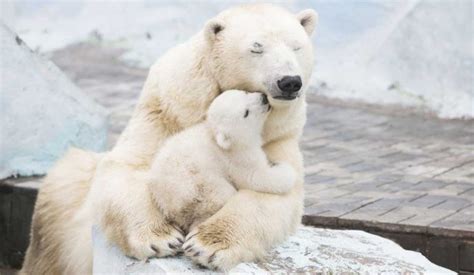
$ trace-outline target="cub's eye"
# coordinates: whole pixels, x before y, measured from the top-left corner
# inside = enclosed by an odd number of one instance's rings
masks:
[[[295,51],[298,51],[302,48],[300,47],[296,47],[292,49]]]
[[[249,115],[249,111],[247,108],[244,115],[244,119],[245,118]]]
[[[262,54],[263,52],[263,45],[257,42],[256,41],[253,45],[253,48],[251,50],[252,53],[258,54]]]

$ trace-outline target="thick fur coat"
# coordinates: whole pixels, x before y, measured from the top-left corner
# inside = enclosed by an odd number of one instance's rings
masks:
[[[287,163],[271,164],[262,149],[261,135],[264,123],[271,109],[266,96],[260,93],[248,93],[237,90],[229,90],[220,95],[211,103],[205,121],[189,128],[169,138],[158,151],[149,173],[150,178],[149,185],[154,200],[166,219],[171,221],[184,231],[188,232],[214,214],[239,190],[244,189],[273,194],[284,194],[290,191],[296,178],[296,174],[291,166]],[[183,237],[170,245],[176,254],[181,247]]]
[[[155,154],[168,137],[202,121],[212,100],[223,91],[233,89],[265,93],[273,108],[264,125],[262,138],[264,150],[271,162],[289,162],[298,174],[293,190],[283,195],[263,193],[247,190],[240,190],[231,196],[220,210],[188,233],[186,243],[195,252],[189,255],[194,261],[212,268],[228,269],[243,261],[252,261],[263,256],[270,247],[282,241],[295,230],[301,219],[303,207],[303,160],[298,144],[306,118],[305,94],[313,68],[313,50],[310,39],[318,17],[313,10],[305,10],[295,15],[274,5],[258,4],[235,7],[221,13],[207,23],[203,30],[186,42],[171,49],[152,66],[132,118],[112,151],[102,154],[72,150],[50,171],[39,192],[33,219],[30,244],[21,274],[87,274],[92,272],[91,226],[95,224],[100,226],[109,241],[118,246],[125,254],[140,259],[158,255],[184,234],[156,208],[148,188],[146,175]],[[279,81],[287,75],[301,77],[302,88],[289,96],[279,89]]]

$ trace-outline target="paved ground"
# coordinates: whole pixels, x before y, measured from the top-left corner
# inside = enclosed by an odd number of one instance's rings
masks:
[[[367,220],[380,222],[474,231],[474,122],[452,121],[448,122],[412,116],[390,116],[359,109],[345,108],[315,102],[311,102],[308,114],[308,121],[301,145],[305,154],[306,177],[306,215],[336,217],[353,220]]]
[[[437,229],[445,228],[463,231],[469,234],[474,233],[474,121],[445,121],[408,114],[402,110],[387,112],[359,106],[348,107],[313,96],[309,96],[308,121],[301,144],[305,156],[306,174],[306,188],[305,213],[308,217],[319,218],[329,217],[347,220],[360,220]],[[118,61],[116,57],[121,52],[91,45],[81,44],[53,53],[52,60],[60,67],[86,92],[111,111],[110,146],[112,146],[130,116],[146,76],[147,70],[131,68]]]

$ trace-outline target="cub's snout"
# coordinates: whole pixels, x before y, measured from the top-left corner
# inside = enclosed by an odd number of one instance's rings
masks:
[[[267,96],[264,94],[262,94],[262,101],[261,101],[263,105],[265,105],[269,104],[269,102]]]
[[[270,106],[269,101],[267,95],[263,94],[262,93],[261,99],[261,103],[264,107],[265,108],[265,112],[269,112],[271,109],[271,104]]]

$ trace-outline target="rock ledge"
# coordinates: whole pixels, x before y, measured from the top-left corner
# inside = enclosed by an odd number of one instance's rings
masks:
[[[436,265],[427,260],[423,255],[417,252],[405,250],[392,241],[378,236],[361,231],[349,230],[335,230],[314,228],[301,226],[295,235],[291,237],[284,243],[270,252],[268,256],[264,261],[257,263],[242,263],[229,272],[234,273],[258,274],[267,273],[298,273],[302,272],[315,273],[333,273],[338,274],[343,273],[398,274],[405,273],[428,274],[456,274],[456,273]],[[194,265],[187,259],[183,257],[178,257],[158,259],[153,259],[146,263],[135,261],[126,257],[115,247],[108,246],[100,231],[93,230],[94,252],[94,274],[111,273],[123,274],[146,273],[158,273],[162,274],[181,273],[214,273],[208,270],[200,268]]]

